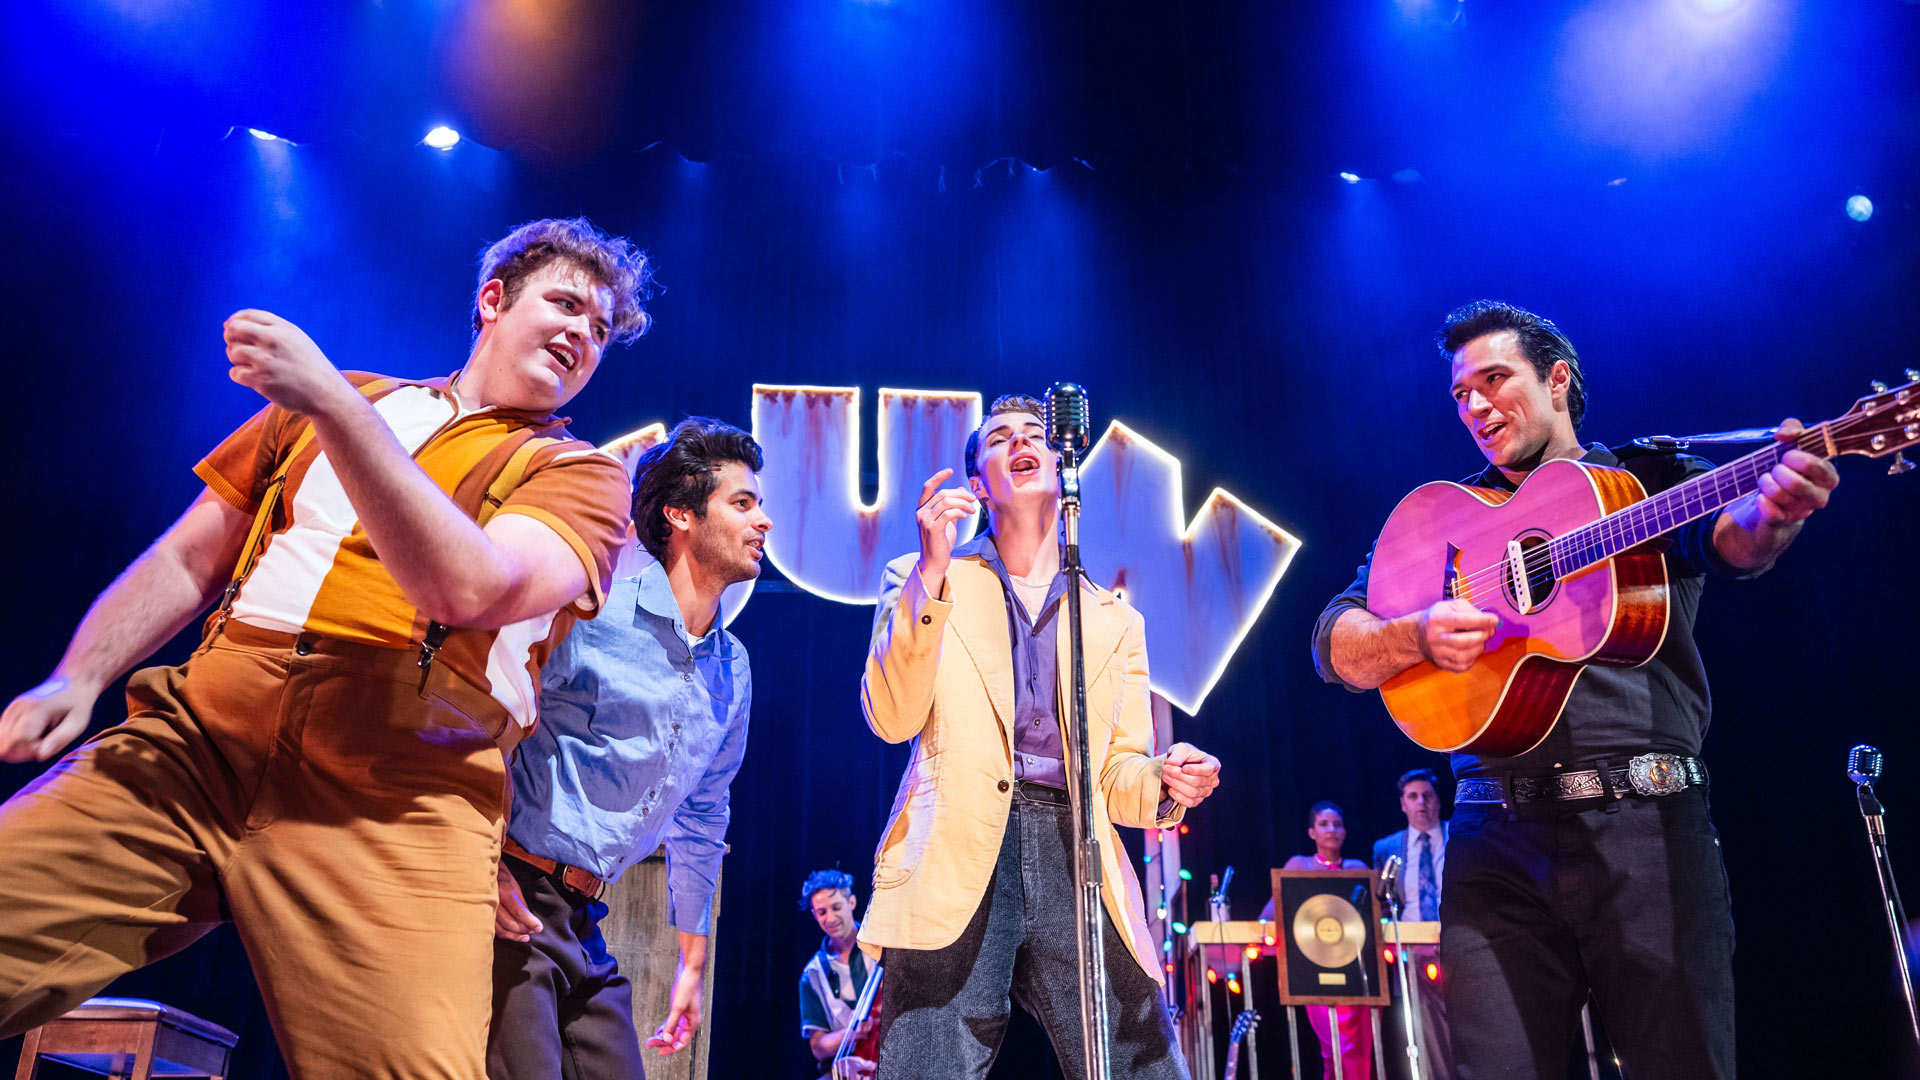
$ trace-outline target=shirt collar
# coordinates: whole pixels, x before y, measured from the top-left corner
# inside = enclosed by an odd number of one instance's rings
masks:
[[[501,406],[484,406],[464,414],[469,417],[487,414],[518,418],[544,426],[551,425],[570,426],[570,418],[551,413],[512,409]],[[424,386],[446,395],[455,406],[457,411],[460,407],[457,392],[457,382],[464,369],[460,369],[443,378],[416,381],[412,380],[398,380],[404,383],[411,383]]]
[[[982,557],[990,566],[1001,567],[1000,557],[990,531],[983,531],[954,549],[952,553],[952,557]]]
[[[721,650],[726,634],[717,612],[714,623],[705,637],[693,642],[682,619],[682,614],[663,565],[656,562],[645,567],[638,576],[637,605],[639,609],[671,623],[683,638],[691,641],[694,655],[703,655]]]
[[[835,959],[832,946],[832,940],[830,936],[823,936],[822,942],[818,950],[818,954],[824,969],[830,973]],[[850,970],[857,961],[862,952],[861,948],[856,944],[850,954],[848,963]],[[856,936],[860,928],[860,923],[856,921],[855,928]]]
[[[1510,491],[1517,490],[1517,485],[1510,481],[1497,466],[1490,464],[1481,472],[1466,481],[1466,485]],[[1618,458],[1603,444],[1597,442],[1586,445],[1585,451],[1578,460],[1600,466],[1615,467],[1619,465]]]

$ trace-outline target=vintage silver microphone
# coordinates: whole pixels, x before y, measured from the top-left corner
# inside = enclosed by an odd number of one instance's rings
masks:
[[[1858,745],[1849,752],[1847,763],[1848,776],[1857,786],[1857,797],[1867,830],[1888,923],[1892,936],[1897,969],[1909,1012],[1910,1024],[1916,1041],[1920,1043],[1920,1004],[1916,1004],[1916,993],[1908,958],[1906,943],[1907,920],[1892,869],[1886,840],[1882,806],[1873,789],[1873,783],[1880,778],[1884,764],[1880,751],[1870,745]]]
[[[1076,934],[1081,973],[1082,1020],[1087,1080],[1110,1080],[1111,1068],[1107,1028],[1107,982],[1103,943],[1104,913],[1101,897],[1101,862],[1092,800],[1095,796],[1088,747],[1088,717],[1080,584],[1082,579],[1078,529],[1080,516],[1079,463],[1090,437],[1089,411],[1084,389],[1072,382],[1055,383],[1042,406],[1048,444],[1060,455],[1062,568],[1068,578],[1067,603],[1072,722],[1068,727],[1073,741],[1069,751],[1075,760],[1071,793],[1076,883]]]

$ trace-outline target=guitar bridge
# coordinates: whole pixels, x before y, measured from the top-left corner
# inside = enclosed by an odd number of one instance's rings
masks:
[[[1507,548],[1508,571],[1511,577],[1513,598],[1518,613],[1523,616],[1532,613],[1534,606],[1530,576],[1527,565],[1525,550],[1518,539],[1508,541]]]

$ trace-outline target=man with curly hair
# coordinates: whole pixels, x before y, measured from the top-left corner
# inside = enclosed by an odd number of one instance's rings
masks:
[[[720,603],[726,587],[758,576],[770,521],[760,501],[761,449],[748,433],[715,420],[686,419],[636,464],[632,517],[651,564],[612,583],[601,619],[578,625],[556,650],[542,675],[541,726],[523,742],[512,766],[513,804],[498,879],[492,1032],[488,1047],[488,1074],[496,1080],[642,1076],[642,1052],[632,1014],[631,984],[607,950],[598,925],[608,909],[599,899],[605,883],[665,845],[669,924],[679,932],[680,958],[667,1015],[646,1041],[662,1055],[689,1046],[699,1024],[712,905],[730,817],[729,788],[744,759],[751,699],[751,677],[746,649],[722,625]]]
[[[617,461],[568,436],[556,411],[587,385],[609,343],[635,339],[647,328],[648,261],[629,242],[577,219],[532,221],[485,251],[473,308],[475,340],[464,367],[446,379],[412,380],[341,371],[297,325],[263,310],[238,311],[223,327],[231,377],[269,402],[195,467],[206,488],[179,519],[95,601],[52,675],[0,713],[0,760],[48,759],[85,729],[99,693],[219,599],[200,646],[183,665],[142,669],[128,683],[128,718],[75,750],[0,807],[0,1038],[58,1017],[122,973],[176,951],[229,918],[244,942],[289,1069],[299,1077],[481,1077],[507,750],[536,719],[534,675],[569,624],[600,611],[628,524],[627,477]]]
[[[809,913],[824,934],[822,943],[805,965],[800,978],[799,999],[802,1038],[807,1039],[821,1075],[825,1076],[846,1039],[857,1037],[852,1012],[869,978],[869,966],[856,941],[860,925],[855,916],[858,903],[852,876],[840,870],[818,870],[809,875],[801,888],[800,907]],[[862,1074],[871,1073],[871,1062],[850,1056],[849,1063]]]

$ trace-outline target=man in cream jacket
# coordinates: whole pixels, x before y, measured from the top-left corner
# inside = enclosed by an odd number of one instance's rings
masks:
[[[950,469],[929,478],[917,513],[922,550],[889,566],[862,686],[862,706],[871,729],[887,742],[913,741],[913,750],[878,850],[869,913],[859,941],[885,964],[877,1078],[984,1077],[1004,1036],[1012,995],[1046,1027],[1067,1077],[1084,1075],[1071,835],[1066,588],[1058,543],[1060,493],[1057,457],[1046,445],[1037,401],[1022,396],[996,399],[966,447],[967,487],[940,488]],[[1154,756],[1143,617],[1120,598],[1083,582],[1081,588],[1094,817],[1101,851],[1111,1051],[1114,1077],[1188,1078],[1159,992],[1160,955],[1145,926],[1140,888],[1113,826],[1170,827],[1218,785],[1219,760],[1183,743]],[[956,549],[956,524],[985,506],[988,530]]]

